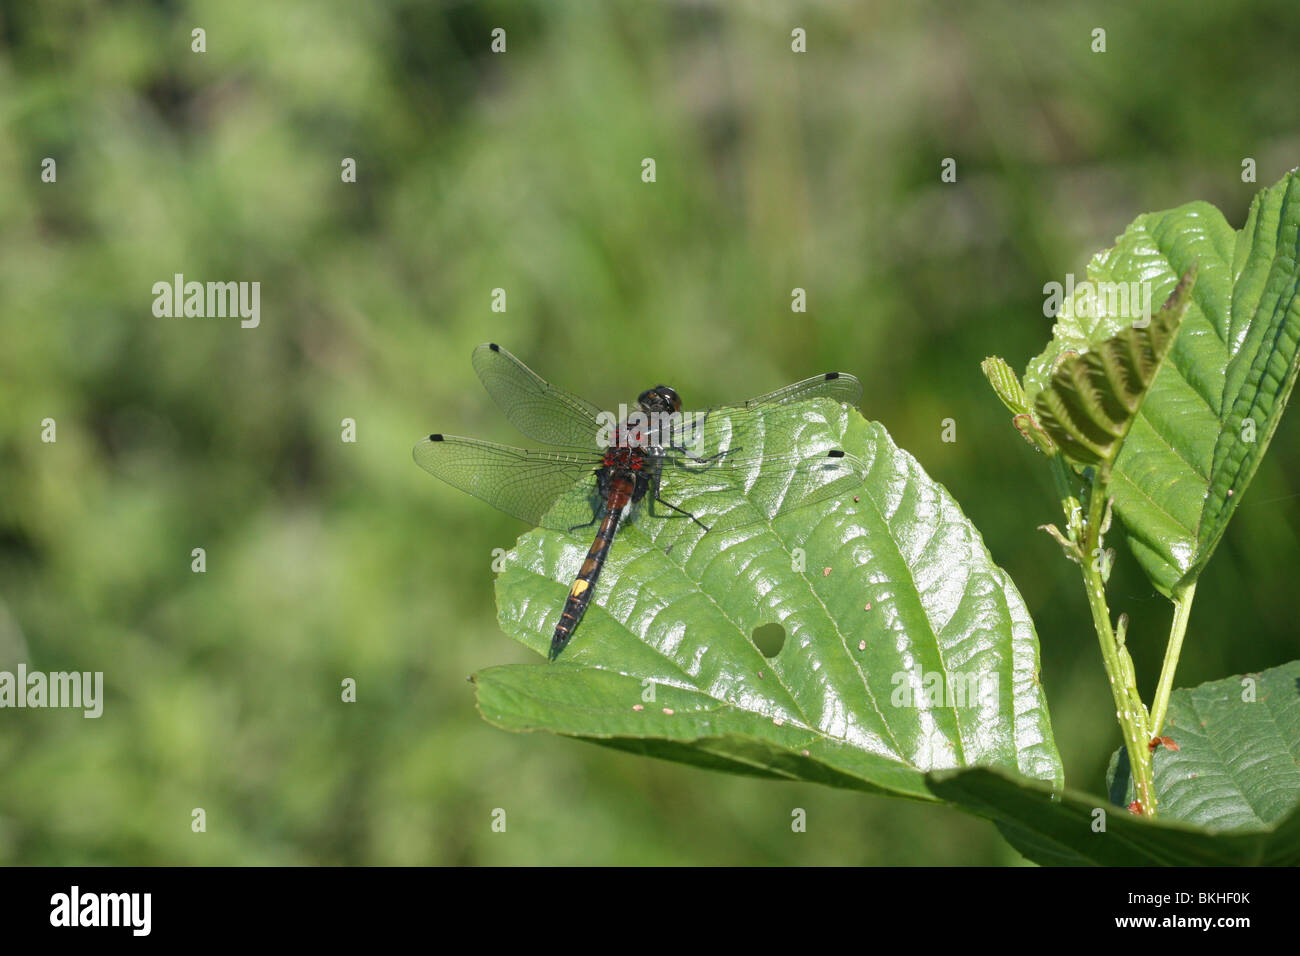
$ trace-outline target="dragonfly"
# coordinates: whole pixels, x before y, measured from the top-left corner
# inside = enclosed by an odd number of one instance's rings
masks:
[[[596,526],[595,537],[571,586],[552,638],[548,658],[554,663],[569,642],[584,615],[619,528],[630,521],[652,529],[667,522],[690,522],[707,532],[742,527],[844,493],[859,484],[865,470],[861,462],[837,447],[814,454],[760,453],[766,433],[765,416],[773,407],[825,397],[855,407],[862,394],[861,382],[851,374],[829,371],[746,401],[686,413],[677,391],[662,383],[640,393],[635,406],[609,412],[543,379],[503,347],[489,342],[474,349],[473,367],[493,400],[520,431],[551,449],[531,450],[437,432],[418,442],[412,451],[416,463],[436,477],[532,525],[575,535]],[[691,501],[705,503],[704,514],[684,506]]]

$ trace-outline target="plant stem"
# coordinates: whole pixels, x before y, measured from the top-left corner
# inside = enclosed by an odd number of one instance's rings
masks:
[[[1083,531],[1075,545],[1096,633],[1130,764],[1130,771],[1143,815],[1153,818],[1156,814],[1156,801],[1149,742],[1152,736],[1149,716],[1138,691],[1131,657],[1125,645],[1126,622],[1122,618],[1118,637],[1112,625],[1105,593],[1105,576],[1098,565],[1107,558],[1102,551],[1102,524],[1105,519],[1109,472],[1103,465],[1094,476],[1088,497],[1088,516],[1080,529],[1065,463],[1058,454],[1053,460],[1054,479],[1071,534]]]
[[[1156,799],[1148,743],[1150,736],[1147,710],[1137,689],[1131,658],[1126,648],[1116,640],[1105,595],[1105,581],[1095,562],[1106,559],[1101,552],[1101,531],[1109,476],[1102,467],[1096,475],[1089,495],[1088,516],[1085,532],[1082,567],[1085,585],[1107,675],[1111,686],[1137,796],[1144,816],[1156,816]]]
[[[1168,642],[1151,714],[1150,732],[1153,737],[1159,735],[1166,716],[1176,670],[1197,584],[1193,581],[1173,603],[1175,609]]]
[[[1050,458],[1052,473],[1058,496],[1063,507],[1067,512],[1067,522],[1069,517],[1067,501],[1073,494],[1070,484],[1067,467],[1061,454],[1057,453]]]

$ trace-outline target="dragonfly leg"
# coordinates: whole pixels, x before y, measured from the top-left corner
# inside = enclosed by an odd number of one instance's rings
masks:
[[[593,518],[588,522],[569,527],[567,531],[571,532],[590,527],[597,523],[601,515],[598,511],[593,511]]]
[[[710,530],[708,526],[704,525],[695,515],[668,502],[659,495],[658,489],[656,486],[651,505],[651,514],[654,515],[653,506],[653,502],[657,502],[664,505],[681,516],[688,517],[706,531]]]
[[[673,451],[679,452],[683,457],[696,464],[710,464],[719,460],[725,456],[743,450],[740,448],[730,448],[717,452],[712,455],[703,457],[695,455],[683,446],[667,446]]]

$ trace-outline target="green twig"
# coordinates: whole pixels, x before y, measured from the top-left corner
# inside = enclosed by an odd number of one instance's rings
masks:
[[[1176,670],[1196,588],[1195,581],[1182,592],[1180,597],[1174,600],[1174,614],[1169,638],[1153,705],[1150,724],[1151,736],[1158,736],[1162,728],[1166,716]]]
[[[1085,560],[1081,563],[1085,586],[1108,678],[1117,710],[1116,715],[1121,727],[1135,788],[1144,816],[1153,817],[1156,812],[1156,800],[1148,742],[1150,738],[1148,713],[1137,689],[1132,661],[1126,646],[1118,639],[1112,627],[1105,595],[1105,577],[1096,564],[1107,559],[1102,552],[1102,526],[1105,516],[1109,473],[1103,464],[1095,474],[1089,494],[1088,515],[1082,549]]]
[[[1056,535],[1067,547],[1067,554],[1079,562],[1090,608],[1127,753],[1135,788],[1144,816],[1153,817],[1157,811],[1149,741],[1152,737],[1150,718],[1138,692],[1132,660],[1126,646],[1127,617],[1121,615],[1118,632],[1112,626],[1105,593],[1108,555],[1104,552],[1103,532],[1108,519],[1108,466],[1101,465],[1094,474],[1088,496],[1088,513],[1085,521],[1079,514],[1079,504],[1073,493],[1067,465],[1059,454],[1052,459],[1055,484],[1065,514],[1068,538]]]

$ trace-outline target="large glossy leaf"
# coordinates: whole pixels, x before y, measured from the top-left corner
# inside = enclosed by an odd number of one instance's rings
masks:
[[[938,796],[995,822],[1004,836],[1025,857],[1043,865],[1160,866],[1240,866],[1244,865],[1291,866],[1300,864],[1300,809],[1294,810],[1271,827],[1248,832],[1216,833],[1179,821],[1142,819],[1102,798],[1070,789],[1057,794],[1044,784],[984,769],[932,773],[931,788]]]
[[[1153,762],[1160,817],[1198,824],[1212,831],[1264,828],[1275,824],[1300,807],[1300,665],[1300,660],[1253,675],[1243,675],[1173,692],[1163,734],[1175,743],[1177,750],[1161,746],[1156,749]],[[1111,764],[1111,798],[1131,790],[1126,763],[1116,755]]]
[[[927,798],[926,770],[986,764],[1057,782],[1062,774],[1040,685],[1036,636],[1021,598],[948,493],[892,442],[883,427],[824,400],[774,410],[765,418],[768,450],[816,455],[838,446],[864,463],[862,484],[856,491],[730,531],[705,533],[686,521],[670,529],[630,525],[616,540],[592,605],[563,657],[553,665],[493,667],[476,675],[480,711],[493,724],[512,730],[544,730],[715,769]],[[535,531],[520,539],[497,586],[500,623],[508,634],[544,655],[568,588],[589,542],[562,533]],[[767,658],[752,639],[756,627],[779,624],[787,636],[778,654]]]
[[[1191,305],[1168,358],[1156,376],[1121,449],[1111,481],[1116,511],[1125,525],[1133,552],[1157,588],[1174,597],[1194,582],[1217,545],[1279,422],[1300,365],[1300,179],[1294,172],[1257,196],[1244,229],[1236,233],[1215,207],[1199,202],[1139,217],[1110,250],[1096,255],[1087,269],[1090,282],[1149,283],[1151,303],[1163,302],[1189,267],[1199,267]],[[1033,403],[1066,353],[1090,350],[1132,324],[1135,310],[1114,297],[1091,300],[1094,309],[1080,308],[1088,293],[1080,290],[1069,313],[1058,320],[1049,347],[1029,364],[1024,383],[1027,400]]]

